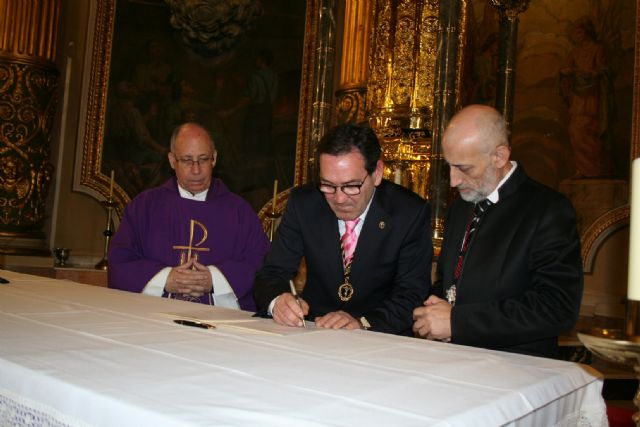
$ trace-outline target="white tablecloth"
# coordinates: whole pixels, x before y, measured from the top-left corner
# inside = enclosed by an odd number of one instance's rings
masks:
[[[310,426],[499,426],[606,425],[605,406],[600,394],[602,381],[586,367],[572,363],[504,353],[364,331],[276,328],[271,320],[254,320],[246,313],[21,274],[0,270],[11,283],[0,287],[0,425],[21,425],[29,422],[38,425],[159,426],[211,425]],[[169,312],[175,317],[202,317],[203,312],[219,328],[211,330],[175,325]]]

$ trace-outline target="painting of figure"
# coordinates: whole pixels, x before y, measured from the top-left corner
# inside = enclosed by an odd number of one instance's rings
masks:
[[[569,108],[569,118],[568,131],[575,158],[575,178],[585,178],[610,177],[613,172],[609,144],[609,134],[614,104],[613,99],[613,84],[604,47],[599,41],[592,21],[587,17],[582,17],[571,27],[571,35],[575,46],[571,51],[566,64],[560,71],[561,94]]]
[[[187,121],[198,121],[212,133],[219,153],[216,172],[232,189],[250,202],[257,211],[269,200],[275,178],[283,189],[293,184],[298,110],[305,25],[306,3],[295,0],[281,0],[265,2],[249,0],[196,0],[188,2],[169,0],[116,0],[101,171],[108,176],[112,168],[115,172],[116,182],[131,198],[145,189],[165,181],[172,173],[167,160],[170,136],[174,127]]]

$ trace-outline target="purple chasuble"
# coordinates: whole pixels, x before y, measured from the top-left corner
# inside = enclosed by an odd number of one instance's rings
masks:
[[[205,201],[198,201],[182,198],[179,194],[175,177],[161,186],[144,191],[133,199],[126,207],[119,227],[110,244],[108,278],[109,287],[134,292],[141,292],[152,277],[165,267],[174,267],[187,260],[188,255],[196,256],[201,264],[208,266],[216,266],[227,279],[234,291],[243,310],[256,311],[252,295],[252,286],[256,270],[262,265],[264,256],[269,248],[269,243],[258,217],[246,201],[229,191],[221,180],[213,178]],[[209,303],[206,294],[200,302]]]

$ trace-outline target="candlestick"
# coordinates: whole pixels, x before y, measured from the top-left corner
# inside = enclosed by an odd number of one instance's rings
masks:
[[[104,250],[104,254],[102,259],[95,265],[95,268],[101,270],[108,270],[108,252],[110,239],[114,234],[113,230],[112,221],[113,211],[115,204],[111,197],[106,201],[100,202],[106,207],[107,211],[107,218],[105,230],[102,232],[105,237]]]
[[[272,201],[272,212],[275,212],[276,210],[277,189],[278,186],[278,179],[274,180],[273,196]]]
[[[630,224],[628,282],[628,300],[640,301],[640,263],[637,262],[640,256],[640,157],[632,161],[631,182],[630,219]]]
[[[114,179],[114,171],[112,168],[110,178],[110,184],[109,195],[108,200],[112,200],[113,193]]]

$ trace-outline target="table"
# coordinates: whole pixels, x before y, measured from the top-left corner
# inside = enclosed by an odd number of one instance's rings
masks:
[[[193,426],[201,425],[320,426],[495,426],[606,425],[605,407],[601,395],[602,380],[596,372],[583,365],[365,331],[354,331],[287,328],[277,326],[270,320],[252,318],[249,313],[154,297],[0,270],[0,276],[10,280],[10,284],[0,286],[0,425]],[[174,317],[204,318],[218,327],[214,331],[174,324]]]

